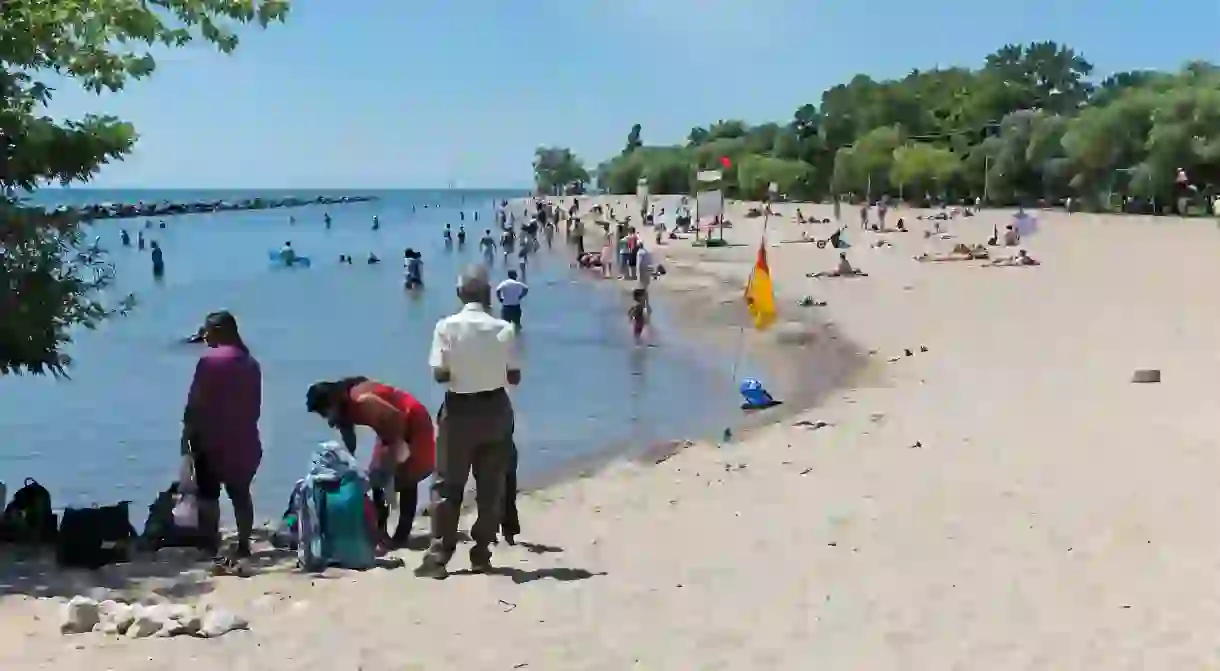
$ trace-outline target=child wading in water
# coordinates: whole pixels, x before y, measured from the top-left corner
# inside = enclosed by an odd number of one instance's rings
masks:
[[[651,311],[647,301],[647,293],[645,289],[637,288],[632,293],[634,303],[629,309],[627,314],[632,326],[632,330],[635,341],[638,343],[641,339]]]

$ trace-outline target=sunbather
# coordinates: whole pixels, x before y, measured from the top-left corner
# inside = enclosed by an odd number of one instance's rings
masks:
[[[989,253],[983,245],[976,245],[971,247],[959,242],[948,254],[934,254],[924,253],[914,257],[916,261],[925,262],[939,262],[981,260],[989,258]]]
[[[815,273],[809,273],[805,276],[812,278],[835,278],[858,277],[866,277],[867,273],[853,267],[848,260],[845,252],[841,252],[838,264],[835,270]]]
[[[1015,255],[1007,257],[998,258],[984,265],[987,267],[1012,266],[1039,266],[1040,262],[1027,254],[1026,250],[1019,250]]]

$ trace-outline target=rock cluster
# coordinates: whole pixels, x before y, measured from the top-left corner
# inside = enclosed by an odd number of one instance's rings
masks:
[[[131,638],[186,636],[214,639],[231,631],[249,629],[249,624],[245,619],[228,611],[208,605],[200,607],[181,604],[130,604],[113,600],[100,601],[77,595],[64,606],[60,629],[63,634],[98,632],[113,636],[125,636]]]
[[[72,213],[84,220],[138,218],[143,217],[163,217],[199,213],[289,208],[316,205],[336,205],[374,201],[377,197],[356,195],[335,197],[321,196],[309,198],[288,197],[280,198],[255,198],[232,201],[220,200],[177,202],[104,203],[72,208],[59,208],[60,213]]]

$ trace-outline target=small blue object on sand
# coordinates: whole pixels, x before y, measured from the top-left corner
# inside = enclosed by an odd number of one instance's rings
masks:
[[[775,406],[783,402],[775,400],[762,384],[761,382],[754,378],[746,378],[741,381],[739,390],[744,400],[741,406],[743,410],[750,410],[763,409]]]
[[[295,256],[291,262],[286,261],[280,251],[272,250],[268,252],[268,257],[271,262],[288,267],[298,266],[307,268],[311,265],[309,257],[299,256]]]

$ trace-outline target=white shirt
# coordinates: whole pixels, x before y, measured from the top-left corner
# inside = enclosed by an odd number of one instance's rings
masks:
[[[496,294],[500,299],[501,303],[506,306],[519,306],[522,299],[528,288],[525,284],[517,280],[509,278],[503,281],[496,287]]]
[[[450,392],[465,394],[496,390],[507,386],[507,369],[520,370],[516,354],[516,333],[512,325],[487,313],[481,304],[473,303],[464,306],[461,311],[438,321],[435,328],[429,361],[431,368],[448,370],[451,376],[447,386]]]

